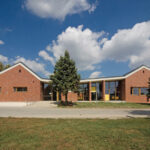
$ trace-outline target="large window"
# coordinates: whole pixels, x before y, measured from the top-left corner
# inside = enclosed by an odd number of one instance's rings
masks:
[[[106,94],[110,95],[110,100],[116,100],[120,99],[120,81],[106,81],[105,84],[105,94]]]
[[[143,87],[131,87],[131,95],[147,95],[147,91],[148,93],[147,88]]]
[[[27,92],[27,87],[14,87],[14,92]]]
[[[89,100],[89,84],[87,83],[82,83],[84,84],[80,84],[79,87],[78,100]]]
[[[91,85],[91,98],[93,101],[97,100],[101,100],[102,98],[102,83],[98,82],[93,82]]]

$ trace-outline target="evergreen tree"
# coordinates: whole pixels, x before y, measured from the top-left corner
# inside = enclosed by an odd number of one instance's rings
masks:
[[[149,103],[150,95],[150,79],[149,77],[148,86],[148,91],[147,96],[147,100]]]
[[[70,60],[70,56],[68,52],[69,51],[65,51],[65,53],[64,57],[61,56],[59,60],[56,63],[54,70],[54,74],[52,75],[51,75],[50,79],[52,80],[53,90],[56,91],[63,93],[65,96],[65,102],[68,103],[68,92],[71,91],[76,92],[78,91],[78,87],[80,79],[80,75],[77,73],[77,69],[75,65],[75,63],[71,58]]]

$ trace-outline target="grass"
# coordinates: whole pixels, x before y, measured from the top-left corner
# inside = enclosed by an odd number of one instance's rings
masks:
[[[122,103],[124,102],[119,103],[105,102],[75,102],[71,108],[150,108],[150,102],[149,104],[135,103],[126,103],[128,102]],[[65,106],[59,105],[59,107],[67,107]]]
[[[34,150],[92,150],[150,150],[150,119],[129,119],[109,120],[105,119],[101,120],[97,119],[82,119],[84,120],[76,119],[65,119],[67,120],[61,119],[30,119],[0,118],[0,150],[28,150],[26,149]]]

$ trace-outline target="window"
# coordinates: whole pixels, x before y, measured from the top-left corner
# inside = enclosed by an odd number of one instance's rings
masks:
[[[131,90],[131,95],[139,95],[139,88],[132,87]]]
[[[147,95],[148,91],[147,88],[141,88],[141,95]]]
[[[131,95],[147,95],[148,91],[147,92],[147,88],[143,87],[137,87],[139,88],[135,87],[132,87],[131,90]]]
[[[1,86],[0,88],[0,94],[1,92]]]
[[[14,87],[14,92],[26,92],[27,91],[27,87]]]

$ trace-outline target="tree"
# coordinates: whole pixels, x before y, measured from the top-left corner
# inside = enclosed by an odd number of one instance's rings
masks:
[[[0,63],[0,71],[2,71],[10,67],[10,65],[9,64],[5,65],[1,62]]]
[[[52,79],[53,90],[55,91],[59,91],[57,92],[63,93],[64,96],[65,94],[65,103],[68,104],[68,93],[69,91],[78,92],[78,88],[80,79],[80,75],[77,73],[77,69],[75,65],[75,62],[71,59],[69,54],[68,51],[65,51],[64,57],[62,56],[60,56],[60,58],[56,63],[55,67],[54,68],[54,74],[50,76],[51,81]]]
[[[147,102],[149,102],[150,96],[150,77],[148,83],[148,87],[147,92],[148,90],[147,97]]]

